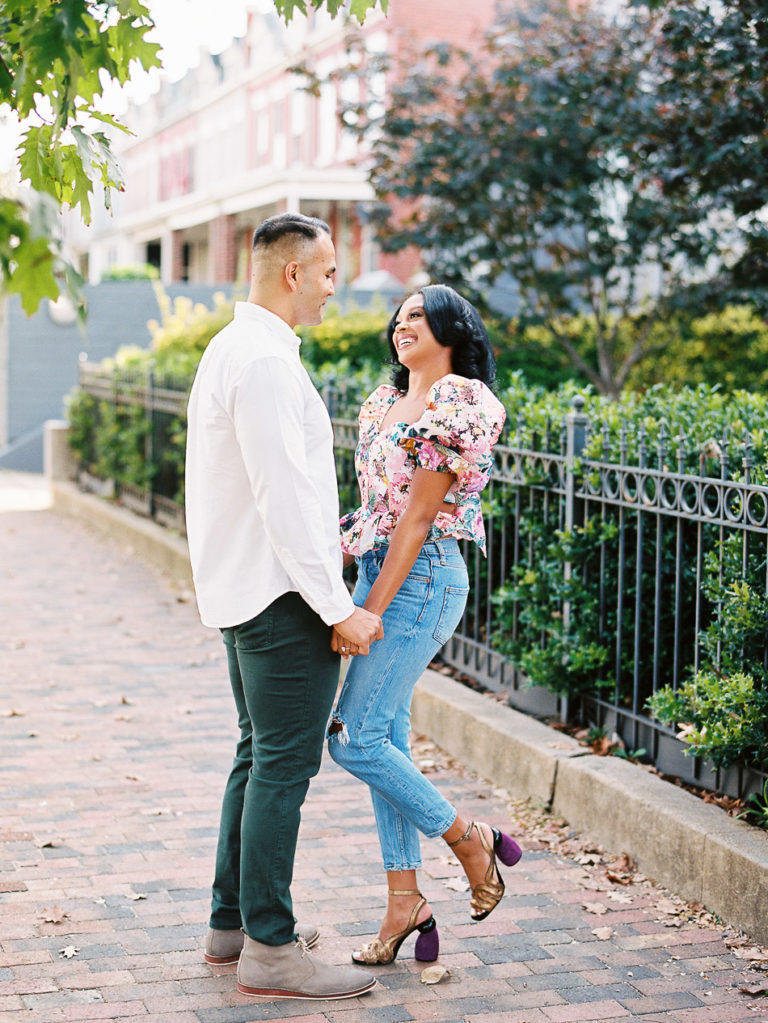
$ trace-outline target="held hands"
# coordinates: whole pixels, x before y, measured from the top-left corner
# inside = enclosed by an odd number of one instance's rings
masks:
[[[355,608],[353,614],[343,621],[333,626],[331,645],[332,650],[341,654],[344,659],[356,655],[368,655],[370,646],[374,641],[382,638],[384,633],[381,617],[362,608]]]

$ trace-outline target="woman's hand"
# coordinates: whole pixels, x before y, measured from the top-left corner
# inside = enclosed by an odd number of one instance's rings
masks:
[[[358,645],[349,640],[345,640],[337,630],[335,626],[332,633],[331,646],[333,651],[339,653],[343,659],[347,659],[351,656],[356,656],[358,653]]]
[[[374,642],[383,637],[383,627],[381,617],[363,608],[356,607],[352,615],[343,621],[335,624],[332,629],[331,646],[333,651],[339,653],[345,658],[358,655],[368,655],[370,646]]]

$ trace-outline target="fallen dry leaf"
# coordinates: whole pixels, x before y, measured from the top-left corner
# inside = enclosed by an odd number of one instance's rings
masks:
[[[76,947],[72,945],[69,945],[59,950],[59,955],[65,958],[71,958],[78,954],[80,950]]]
[[[56,905],[50,909],[44,907],[40,914],[40,917],[44,922],[56,924],[62,923],[64,919],[69,917],[69,913],[63,910],[60,906]]]
[[[610,870],[606,870],[606,876],[613,884],[628,885],[633,883],[633,879],[632,875],[624,873],[620,873]]]
[[[584,865],[595,865],[600,862],[600,854],[596,853],[584,853],[575,857],[577,863]]]
[[[420,978],[421,983],[429,985],[433,985],[450,976],[450,972],[446,967],[439,965],[426,967],[421,973]]]
[[[616,745],[607,737],[602,737],[592,742],[591,747],[594,753],[599,756],[607,756],[612,752]]]
[[[608,866],[611,870],[622,873],[634,873],[637,868],[637,864],[628,853],[624,852],[621,855],[609,863]]]
[[[684,907],[675,903],[671,900],[666,898],[660,898],[655,907],[656,911],[668,914],[679,915],[682,911]]]
[[[600,940],[609,940],[614,934],[613,928],[606,926],[598,928],[592,930],[592,934]]]
[[[750,961],[760,962],[768,960],[768,954],[759,948],[752,946],[754,947],[738,948],[733,948],[734,953],[738,958]]]
[[[764,995],[768,995],[768,982],[759,982],[751,984],[744,984],[738,987],[740,992],[754,996]]]
[[[607,907],[601,903],[596,903],[586,902],[582,904],[583,908],[588,912],[593,914],[600,915],[607,913]]]

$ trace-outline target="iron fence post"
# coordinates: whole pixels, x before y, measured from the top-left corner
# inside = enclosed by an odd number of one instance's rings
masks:
[[[154,432],[155,428],[154,399],[154,368],[150,361],[147,372],[147,388],[145,404],[145,408],[148,421],[148,427],[145,442],[145,455],[148,496],[148,515],[153,520],[155,516],[155,476],[154,470],[155,448]]]
[[[565,416],[566,443],[565,476],[564,482],[565,498],[564,520],[565,530],[570,533],[578,523],[580,516],[580,510],[577,506],[577,463],[585,447],[590,420],[583,410],[586,401],[583,396],[577,394],[572,400],[572,411]],[[564,633],[567,640],[570,629],[572,613],[571,600],[565,600],[562,607]],[[569,720],[568,696],[564,696],[559,699],[561,720]],[[573,568],[571,561],[565,561],[563,565],[564,580],[567,585],[572,576]]]

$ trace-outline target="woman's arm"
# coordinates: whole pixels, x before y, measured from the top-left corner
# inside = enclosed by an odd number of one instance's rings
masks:
[[[417,468],[411,483],[407,507],[399,518],[390,540],[387,553],[380,572],[363,605],[366,610],[382,615],[400,588],[414,564],[426,537],[438,513],[454,506],[445,504],[445,498],[456,477],[451,473]]]
[[[344,571],[355,562],[355,556],[342,550],[343,566]]]

